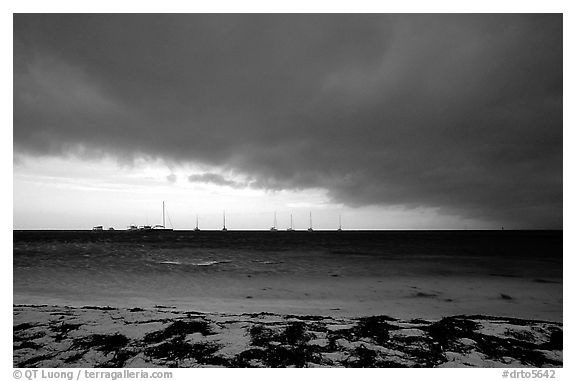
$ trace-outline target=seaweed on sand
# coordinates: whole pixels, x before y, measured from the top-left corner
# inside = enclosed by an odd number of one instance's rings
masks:
[[[246,316],[254,318],[257,318],[263,316],[275,316],[276,314],[268,312],[260,312],[256,313],[242,313],[241,316]]]
[[[232,367],[241,368],[248,368],[255,367],[253,360],[260,361],[264,366],[264,360],[266,356],[266,351],[262,349],[258,348],[251,348],[246,350],[245,350],[239,354],[234,357],[230,364]]]
[[[352,353],[353,359],[348,358],[344,363],[347,367],[356,367],[358,368],[375,367],[377,352],[373,350],[367,348],[363,345],[358,346],[360,347],[355,348]]]
[[[107,306],[83,306],[82,309],[96,310],[107,311],[116,310],[118,309],[113,307]]]
[[[303,344],[309,340],[311,336],[307,331],[306,326],[303,322],[293,322],[288,324],[285,329],[279,332],[275,332],[271,329],[259,324],[258,325],[254,325],[250,328],[249,333],[251,337],[251,344],[257,346],[266,346],[273,342],[277,342],[289,345],[299,345]]]
[[[524,364],[536,367],[542,367],[544,364],[561,365],[561,362],[549,359],[539,350],[546,346],[539,346],[535,344],[511,338],[503,338],[477,333],[474,338],[481,352],[490,358],[500,362],[503,357],[510,357],[518,359]]]
[[[120,368],[125,366],[127,360],[136,354],[136,351],[132,350],[128,350],[123,348],[115,352],[112,359],[103,363],[97,365],[96,367],[101,368]]]
[[[285,315],[285,318],[295,318],[300,320],[313,321],[320,321],[326,319],[326,317],[318,315]]]
[[[13,327],[13,342],[22,341],[28,341],[36,339],[45,336],[44,332],[40,330],[32,331],[32,328],[36,328],[44,325],[40,324],[35,325],[28,323],[23,323],[17,325]]]
[[[539,349],[546,349],[549,344],[539,345],[512,337],[508,337],[504,338],[485,334],[477,331],[479,325],[475,322],[464,316],[453,317],[445,318],[429,326],[427,330],[431,336],[440,346],[440,351],[444,351],[448,350],[457,352],[461,352],[463,348],[459,340],[463,338],[473,340],[478,350],[488,358],[502,362],[504,357],[510,357],[520,360],[523,364],[537,367],[541,367],[545,364],[560,365],[562,363],[547,358]]]
[[[274,341],[274,333],[271,329],[266,327],[263,325],[257,324],[259,325],[254,325],[250,327],[249,332],[251,339],[251,344],[255,346],[264,346],[268,345],[272,341]]]
[[[278,337],[279,341],[291,345],[299,345],[303,344],[309,340],[310,336],[307,332],[305,323],[300,322],[293,322],[287,326],[284,330]]]
[[[124,348],[129,344],[129,339],[125,336],[119,333],[109,335],[101,334],[95,334],[79,339],[74,340],[71,348],[79,348],[84,350],[84,352],[80,352],[65,360],[67,363],[79,360],[85,353],[91,349],[95,349],[103,352],[107,354],[114,352],[113,358],[102,364],[97,365],[97,367],[123,367],[127,359],[135,353]]]
[[[301,345],[282,345],[270,347],[266,350],[265,363],[268,367],[285,367],[289,366],[304,367],[311,362],[318,362],[322,359],[315,346]]]
[[[55,340],[55,342],[59,342],[63,339],[66,338],[68,333],[74,330],[77,330],[83,324],[76,324],[63,322],[59,325],[51,326],[51,330],[56,333]]]
[[[310,362],[317,362],[321,361],[320,348],[314,345],[307,345],[307,343],[312,336],[307,330],[305,322],[290,322],[283,330],[276,332],[262,325],[255,325],[251,327],[249,331],[252,345],[264,347],[264,350],[257,348],[247,350],[236,356],[232,363],[235,367],[242,367],[251,366],[253,360],[258,360],[268,367],[285,367],[289,366],[304,367]]]
[[[358,323],[353,332],[359,337],[363,337],[372,338],[378,345],[383,345],[390,340],[389,331],[394,330],[399,328],[388,323],[392,319],[386,316],[370,316],[372,317],[361,318]]]
[[[221,362],[212,355],[222,347],[215,343],[196,343],[192,344],[188,342],[182,337],[176,337],[171,340],[149,348],[144,351],[145,355],[154,359],[159,359],[177,362],[184,359],[195,359],[198,363],[206,364],[221,365],[212,363],[216,362]]]
[[[23,361],[19,363],[18,363],[17,367],[21,368],[30,366],[41,361],[50,359],[53,357],[47,354],[43,354],[41,355],[35,356]]]
[[[82,350],[84,351],[79,351],[64,359],[64,363],[68,364],[70,363],[74,363],[81,359],[88,351],[89,350]]]
[[[74,340],[71,348],[94,349],[102,351],[106,353],[117,351],[125,346],[129,343],[129,339],[125,336],[119,333],[109,335],[101,334],[94,334],[87,337],[82,338]]]
[[[15,344],[14,343],[13,350],[26,349],[38,349],[42,347],[42,346],[32,341],[31,341],[27,340],[29,341],[24,341],[17,345]]]
[[[387,343],[386,347],[396,350],[405,354],[406,359],[417,365],[410,365],[414,366],[433,367],[447,361],[446,358],[439,343],[433,338],[423,333],[421,336],[396,336]],[[403,365],[395,363],[391,365],[378,365],[382,367],[391,367],[405,366]]]
[[[15,333],[22,330],[27,330],[29,329],[38,326],[28,323],[22,323],[15,326],[13,326],[13,332]]]
[[[145,335],[144,342],[149,343],[157,343],[172,338],[176,336],[183,337],[188,334],[196,333],[200,333],[205,336],[214,334],[211,330],[209,324],[203,320],[193,320],[189,321],[177,320],[164,329],[164,330],[152,332]]]
[[[125,366],[127,360],[136,354],[136,351],[132,350],[128,350],[124,348],[117,348],[114,352],[113,357],[107,361],[96,365],[93,367],[100,368],[120,368]],[[84,355],[90,351],[90,349],[85,349],[72,354],[63,360],[65,364],[76,363],[81,359],[82,359]]]
[[[321,357],[319,350],[316,346],[302,345],[298,346],[290,345],[280,345],[276,346],[270,345],[266,349],[256,348],[248,349],[237,355],[230,363],[231,366],[244,368],[258,366],[258,362],[263,366],[275,368],[292,366],[299,367],[305,367],[308,363],[312,362],[316,363],[321,361]]]
[[[461,348],[457,341],[459,338],[472,338],[475,330],[479,327],[477,323],[467,319],[461,319],[452,317],[448,317],[440,320],[423,329],[428,332],[433,341],[439,345],[441,350],[453,350],[457,351]]]
[[[551,334],[550,339],[548,343],[544,344],[545,349],[556,350],[562,350],[563,348],[563,333],[561,329],[555,329]]]

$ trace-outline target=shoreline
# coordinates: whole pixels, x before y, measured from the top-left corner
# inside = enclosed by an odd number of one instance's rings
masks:
[[[180,310],[215,311],[234,314],[265,312],[280,314],[292,314],[358,317],[384,314],[398,319],[409,319],[414,316],[424,319],[436,319],[456,315],[493,315],[534,320],[562,321],[562,279],[550,277],[541,279],[523,278],[493,274],[485,276],[408,276],[380,276],[347,274],[342,270],[327,270],[323,273],[311,275],[264,273],[255,270],[237,274],[227,268],[233,265],[227,264],[212,268],[204,267],[194,272],[183,272],[178,268],[150,277],[142,276],[123,278],[121,284],[116,281],[122,274],[96,276],[90,275],[74,277],[64,274],[62,278],[68,282],[65,287],[40,289],[41,284],[49,285],[60,273],[44,275],[28,282],[25,286],[16,285],[13,292],[15,304],[44,304],[81,307],[85,305],[110,305],[120,308],[152,308],[158,304],[175,306]],[[97,283],[104,283],[99,289]]]
[[[356,317],[280,314],[265,312],[244,314],[187,311],[168,306],[156,306],[152,308],[120,308],[104,306],[83,306],[13,305],[14,340],[13,361],[15,367],[138,367],[414,367],[563,367],[562,334],[563,324],[558,322],[478,315],[458,315],[431,320],[417,319],[398,319],[383,315]]]

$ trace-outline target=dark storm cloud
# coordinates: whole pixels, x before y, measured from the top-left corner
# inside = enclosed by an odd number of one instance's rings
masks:
[[[180,162],[195,162],[218,166],[254,179],[253,185],[271,189],[325,187],[334,200],[352,205],[394,205],[435,207],[444,212],[524,227],[562,227],[562,15],[15,15],[14,20],[14,142],[16,151],[40,154],[61,154],[80,146],[125,157],[144,155]]]
[[[219,174],[213,173],[204,173],[202,174],[194,174],[189,176],[188,179],[191,182],[195,182],[213,184],[221,186],[227,186],[235,188],[245,188],[248,184],[228,179],[223,176]]]

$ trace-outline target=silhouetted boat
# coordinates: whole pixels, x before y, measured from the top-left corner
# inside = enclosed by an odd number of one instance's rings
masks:
[[[197,232],[200,231],[198,223],[198,214],[196,217],[196,226],[194,230],[195,231]]]
[[[339,226],[337,230],[339,232],[343,231],[342,230],[341,217],[341,215],[339,215],[339,216]]]
[[[223,211],[223,226],[222,230],[223,232],[227,232],[229,230],[226,227],[226,220],[225,211]]]
[[[308,230],[307,228],[308,232],[312,232],[314,231],[312,225],[312,216],[311,211],[309,216],[310,224]]]
[[[137,225],[131,224],[127,229],[127,231],[134,232],[138,231],[142,232],[146,231],[147,232],[155,231],[159,232],[166,231],[173,231],[173,229],[171,228],[166,228],[165,225],[165,204],[163,200],[162,205],[162,224],[157,224],[153,226],[149,225],[145,225],[138,227]]]
[[[92,230],[93,231],[103,231],[103,226],[101,225],[97,225],[93,227]]]
[[[165,223],[165,203],[163,200],[162,205],[162,225],[158,224],[154,225],[150,230],[157,231],[173,231],[173,229],[171,228],[166,228]]]
[[[270,231],[273,232],[277,232],[276,224],[277,224],[276,212],[274,212],[274,220],[273,227],[270,228]]]
[[[294,232],[295,230],[293,228],[293,218],[291,213],[290,218],[290,227],[286,230],[289,232]]]

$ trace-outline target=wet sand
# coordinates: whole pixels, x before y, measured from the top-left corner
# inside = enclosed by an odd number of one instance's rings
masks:
[[[255,273],[237,277],[216,274],[210,279],[174,277],[169,274],[146,280],[146,292],[141,291],[136,285],[123,278],[124,289],[110,282],[91,281],[88,277],[80,287],[66,286],[65,290],[57,293],[50,289],[42,290],[40,284],[33,289],[20,287],[14,293],[14,304],[42,304],[76,306],[93,305],[106,305],[129,308],[135,307],[148,308],[158,304],[174,306],[183,309],[211,312],[238,313],[263,311],[284,314],[305,314],[356,317],[384,314],[397,318],[409,319],[414,317],[432,319],[462,314],[481,314],[562,322],[562,280],[524,278],[496,276],[458,276],[364,277],[334,273],[313,277],[304,275],[294,276],[277,275],[271,276]],[[101,287],[97,287],[97,282],[101,282]]]

